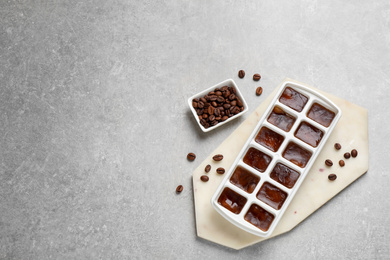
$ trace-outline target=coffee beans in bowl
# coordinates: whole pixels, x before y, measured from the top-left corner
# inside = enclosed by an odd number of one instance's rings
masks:
[[[193,96],[188,99],[189,106],[202,131],[207,132],[212,130],[242,115],[248,110],[248,106],[234,81],[232,79],[228,79]]]

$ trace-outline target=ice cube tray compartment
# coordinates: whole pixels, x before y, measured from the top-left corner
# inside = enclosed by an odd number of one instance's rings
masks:
[[[280,89],[258,123],[213,196],[211,202],[213,206],[223,217],[244,230],[253,234],[264,237],[270,236],[296,193],[337,122],[341,116],[341,112],[339,108],[322,95],[310,89],[292,82],[286,82]],[[321,115],[333,117],[328,126],[321,119]],[[300,101],[297,106],[290,99],[295,97]],[[294,158],[294,152],[299,155]],[[233,198],[237,198],[236,203]],[[222,204],[221,200],[226,200]],[[309,113],[312,118],[308,117]]]

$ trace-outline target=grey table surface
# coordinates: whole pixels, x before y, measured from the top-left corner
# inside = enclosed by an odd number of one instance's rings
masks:
[[[370,1],[155,1],[0,1],[0,259],[369,259],[390,259],[390,227],[390,192],[388,139],[390,99],[390,4],[388,0]],[[198,238],[196,234],[191,173],[277,86],[287,76],[348,100],[368,109],[370,162],[368,172],[290,232],[256,245],[237,251]],[[189,112],[186,101],[189,96],[228,78],[237,82],[250,107],[249,113],[213,132],[202,133]],[[197,158],[193,163],[186,160],[187,152],[196,152]],[[250,76],[257,72],[263,76],[260,82],[254,82]],[[248,75],[242,80],[237,77],[238,69],[244,69]],[[259,98],[254,94],[259,85],[265,90]],[[185,190],[177,196],[175,189],[180,183]]]

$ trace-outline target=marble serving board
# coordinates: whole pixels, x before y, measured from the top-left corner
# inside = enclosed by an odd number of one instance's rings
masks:
[[[260,242],[291,230],[311,214],[327,202],[368,170],[368,117],[367,110],[347,101],[294,80],[288,79],[282,82],[250,116],[197,167],[193,173],[193,186],[197,235],[202,238],[234,249],[240,249]],[[336,104],[342,111],[342,116],[296,194],[270,238],[264,238],[253,235],[239,228],[232,224],[215,211],[211,204],[211,198],[224,177],[214,171],[219,167],[223,167],[227,172],[233,163],[236,157],[279,88],[283,85],[285,81],[292,81],[311,88],[324,95]],[[357,148],[358,154],[357,158],[344,159],[343,154]],[[224,154],[224,160],[216,162],[211,158],[216,154]],[[337,177],[336,181],[329,181],[327,176],[331,173],[335,173]],[[326,159],[331,159],[334,163],[332,167],[328,167],[324,163]],[[209,182],[201,182],[200,177],[205,174],[209,176]],[[204,169],[208,163],[212,168],[209,173],[205,173]],[[343,146],[339,151],[334,148],[336,141]],[[338,160],[345,160],[345,167],[339,167]]]

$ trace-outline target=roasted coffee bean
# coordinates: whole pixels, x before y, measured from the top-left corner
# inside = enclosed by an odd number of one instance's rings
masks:
[[[224,174],[225,173],[225,169],[221,167],[217,168],[216,172],[219,174]]]
[[[198,117],[200,121],[203,117],[201,115],[198,116]]]
[[[228,116],[224,115],[226,116],[223,116],[221,120],[224,121],[228,119]]]
[[[203,114],[202,117],[203,119],[207,119],[208,118],[208,114]]]
[[[261,95],[263,91],[262,87],[258,87],[256,90],[256,95],[259,96]]]
[[[204,113],[204,109],[197,109],[197,115],[202,115]]]
[[[218,121],[216,120],[213,121],[209,124],[212,126],[216,126],[214,125],[218,124]]]
[[[211,122],[215,120],[215,116],[214,115],[210,115],[208,118],[209,121]]]
[[[244,109],[244,107],[241,107],[240,109],[241,113]]]
[[[206,109],[211,106],[211,104],[207,102],[207,103],[204,104],[204,109]]]
[[[208,101],[203,97],[201,97],[200,100],[201,102],[206,103]]]
[[[329,174],[328,177],[329,180],[333,181],[337,179],[337,178],[336,174]]]
[[[339,143],[335,143],[334,147],[335,147],[336,150],[340,150],[342,148],[340,144]]]
[[[344,158],[347,159],[349,159],[351,156],[352,155],[348,152],[344,154]]]
[[[201,181],[206,182],[209,180],[209,177],[205,175],[203,175],[200,177]]]
[[[206,120],[202,118],[200,121],[200,124],[204,126],[205,126],[207,122],[206,121]]]
[[[358,153],[356,149],[353,149],[351,152],[351,156],[355,158],[356,156],[357,158]]]
[[[208,109],[208,113],[209,115],[213,115],[214,113],[215,108],[213,106],[209,106]]]
[[[234,100],[229,103],[233,106],[236,106],[237,105],[237,101],[235,100]]]
[[[213,160],[216,161],[221,161],[223,159],[223,155],[222,154],[218,154],[214,156],[213,155]]]
[[[178,193],[181,193],[183,190],[183,186],[182,185],[178,185],[176,189],[177,194]]]
[[[333,164],[333,163],[330,159],[326,159],[328,160],[325,160],[325,164],[328,166],[332,166]]]
[[[225,98],[221,96],[218,96],[216,101],[219,103],[223,103],[225,100]]]
[[[242,107],[243,107],[243,104],[241,100],[239,98],[237,101],[237,106]]]
[[[230,92],[229,90],[225,90],[224,92],[223,90],[223,97],[225,98],[229,97],[231,93]]]
[[[216,101],[214,101],[210,104],[214,107],[217,107],[218,105]]]
[[[195,160],[196,156],[194,153],[188,153],[187,158],[188,160],[193,161]]]
[[[230,100],[227,98],[225,101],[226,104],[230,104]]]
[[[217,91],[214,93],[218,96],[222,96],[222,92],[221,91]]]
[[[223,106],[226,110],[230,108],[232,106],[229,104],[224,104]]]
[[[220,89],[222,92],[227,90],[228,88],[228,86],[224,86]]]
[[[214,110],[214,114],[216,117],[220,116],[221,110],[217,108]]]
[[[201,108],[199,109],[203,108],[205,103],[201,101],[199,102],[198,103],[198,108]]]
[[[214,95],[216,94],[214,93],[216,92],[212,91],[207,94],[211,96]]]
[[[245,71],[243,70],[239,70],[238,75],[239,78],[244,78],[245,76]]]
[[[237,92],[235,87],[233,86],[232,85],[229,89],[230,92],[234,94],[236,94],[236,92]]]
[[[253,75],[253,80],[258,81],[262,78],[261,77],[259,73],[258,75],[257,73]]]
[[[280,108],[281,107],[275,106],[273,110],[275,113],[281,115],[286,113]]]
[[[235,107],[233,111],[233,114],[237,114],[241,112],[240,108],[236,107]]]
[[[198,102],[199,102],[199,99],[198,98],[194,98],[193,101]]]
[[[345,162],[342,160],[340,160],[339,163],[340,167],[344,167],[345,166]]]
[[[231,94],[230,96],[229,94],[229,100],[231,100],[231,101],[235,99],[236,98],[235,94]]]
[[[235,106],[231,106],[229,109],[230,113],[231,112],[234,110]]]
[[[194,101],[193,100],[192,105],[194,108],[198,108],[198,102]]]
[[[211,168],[211,165],[208,164],[205,168],[205,171],[206,173],[210,172]]]
[[[216,101],[218,97],[219,96],[213,95],[211,96],[210,97],[210,101]]]
[[[221,116],[219,116],[214,118],[216,119],[214,120],[221,121]]]

